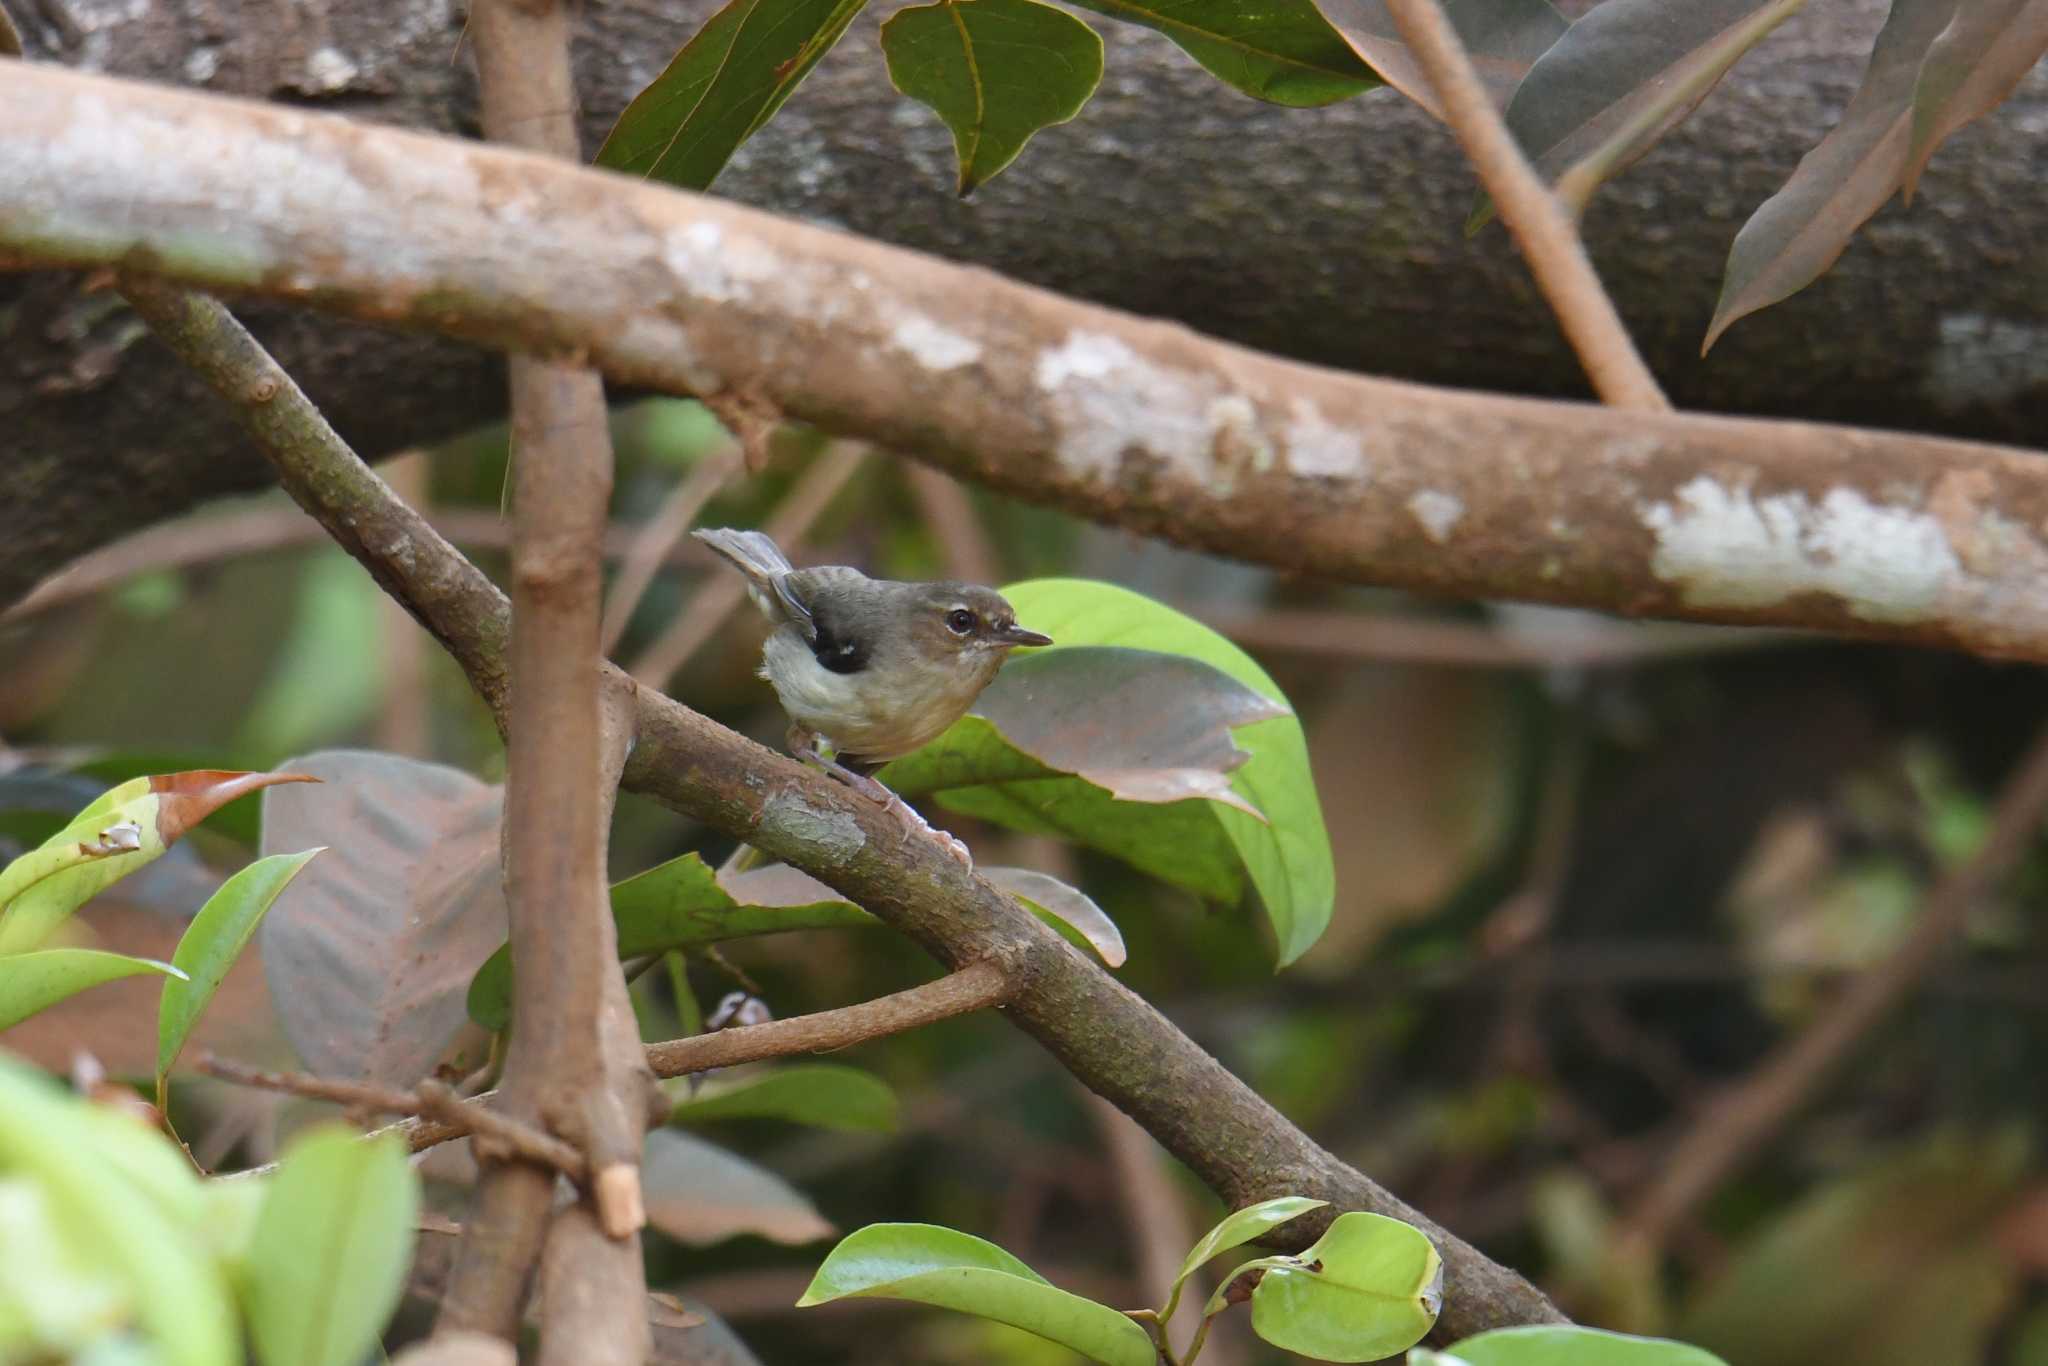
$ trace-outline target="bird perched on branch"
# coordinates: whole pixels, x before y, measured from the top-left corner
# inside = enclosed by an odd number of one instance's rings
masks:
[[[1009,603],[993,589],[960,583],[877,580],[848,565],[796,569],[770,538],[757,531],[700,528],[694,535],[733,564],[746,579],[750,598],[774,626],[765,644],[760,675],[770,682],[792,723],[788,738],[791,751],[813,761],[874,800],[893,805],[922,827],[921,819],[868,773],[934,739],[965,714],[1016,646],[1050,646],[1052,638],[1020,626]]]

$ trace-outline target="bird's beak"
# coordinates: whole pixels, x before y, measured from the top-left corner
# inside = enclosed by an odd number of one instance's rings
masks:
[[[1006,645],[1040,647],[1049,646],[1054,643],[1051,637],[1041,633],[1027,629],[1019,625],[1012,624],[998,632],[997,639]]]

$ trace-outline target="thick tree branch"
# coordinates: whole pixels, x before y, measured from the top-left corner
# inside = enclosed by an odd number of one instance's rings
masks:
[[[480,1140],[478,1210],[549,1231],[543,1267],[540,1363],[639,1366],[652,1347],[640,1307],[646,1292],[638,1234],[646,1219],[637,1176],[641,1149],[659,1099],[639,1052],[637,1027],[617,965],[616,936],[606,892],[606,842],[618,766],[606,760],[599,640],[602,538],[610,501],[613,459],[602,378],[594,370],[518,355],[510,367],[514,530],[504,865],[519,1028],[510,1037],[502,1105],[509,1115],[565,1137],[585,1155],[584,1205],[557,1213],[519,1165]],[[488,0],[470,13],[487,134],[499,141],[568,160],[579,160],[566,7],[552,0]],[[511,1257],[490,1230],[464,1241],[440,1328],[488,1330],[513,1339],[535,1247],[522,1230]],[[612,736],[619,762],[631,740],[629,728]]]
[[[0,87],[0,178],[12,196],[0,219],[0,253],[18,262],[139,265],[194,283],[261,291],[497,345],[578,354],[617,378],[679,391],[738,391],[831,429],[866,437],[995,487],[1124,527],[1299,572],[1463,596],[1531,598],[1638,615],[1806,626],[2048,661],[2048,464],[2025,452],[1899,435],[1477,396],[1359,378],[1277,360],[906,253],[707,200],[510,153],[304,114],[28,68]],[[251,176],[249,166],[290,163],[291,177]]]
[[[1670,405],[1631,341],[1615,307],[1602,286],[1571,221],[1521,151],[1484,88],[1451,23],[1436,0],[1387,0],[1387,8],[1443,103],[1448,120],[1523,255],[1574,350],[1603,400],[1618,407],[1655,411],[1668,410]]]
[[[1557,1311],[1536,1288],[1325,1151],[1149,1006],[1015,903],[927,840],[905,840],[899,818],[801,763],[758,746],[654,691],[636,693],[638,743],[625,767],[623,784],[810,873],[920,943],[952,968],[993,963],[1012,987],[1006,1009],[1085,1084],[1133,1116],[1225,1200],[1236,1205],[1283,1194],[1303,1194],[1412,1221],[1437,1242],[1447,1267],[1447,1306],[1437,1331],[1447,1340],[1491,1327],[1557,1318]],[[487,579],[408,508],[324,424],[289,381],[216,303],[173,294],[198,321],[173,317],[167,341],[240,358],[266,379],[252,381],[227,362],[208,362],[205,369],[271,458],[290,494],[358,557],[378,562],[377,577],[448,648],[490,702],[489,681],[501,678],[509,606]],[[1303,1219],[1288,1237],[1306,1241],[1328,1220]],[[273,376],[282,383],[257,405],[245,393]],[[504,725],[502,695],[492,708]]]

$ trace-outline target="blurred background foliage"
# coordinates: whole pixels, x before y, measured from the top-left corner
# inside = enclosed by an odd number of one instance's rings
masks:
[[[2037,1143],[2048,1097],[2048,950],[2038,909],[2048,870],[2038,848],[1974,914],[1965,938],[1750,1163],[1674,1229],[1656,1269],[1617,1270],[1616,1224],[1715,1094],[1831,1009],[1841,982],[1884,958],[1921,915],[1928,887],[1982,838],[1991,796],[2048,711],[2039,673],[1956,657],[1710,628],[1642,627],[1541,609],[1460,607],[1297,581],[1109,533],[801,432],[781,432],[763,469],[735,469],[694,520],[756,526],[808,496],[817,511],[788,543],[801,560],[850,562],[893,577],[1099,576],[1170,602],[1234,635],[1283,685],[1304,721],[1339,869],[1332,928],[1296,968],[1276,977],[1260,916],[1200,905],[1107,859],[947,818],[985,861],[1041,867],[1083,886],[1117,922],[1131,949],[1120,975],[1321,1142],[1606,1326],[1684,1336],[1743,1366],[1799,1362],[2048,1364],[2048,1194]],[[0,857],[42,838],[112,778],[176,767],[261,768],[312,748],[354,744],[434,759],[497,782],[503,757],[485,712],[423,634],[281,498],[219,505],[107,557],[107,580],[0,623]],[[1067,1288],[1124,1306],[1158,1301],[1162,1272],[1219,1212],[1213,1199],[1003,1020],[983,1015],[853,1051],[901,1100],[896,1131],[841,1133],[768,1120],[710,1121],[701,1131],[783,1177],[841,1232],[877,1220],[928,1220],[989,1236]],[[652,1283],[719,1312],[765,1361],[1053,1363],[1061,1349],[982,1321],[867,1300],[801,1315],[790,1308],[826,1247],[742,1237],[651,1240]],[[922,954],[882,932],[834,932],[741,942],[689,969],[705,1005],[744,982],[784,1016],[867,998],[929,976]],[[624,554],[692,472],[735,452],[699,406],[659,399],[618,408],[614,551]],[[101,936],[139,953],[250,852],[257,812],[244,802],[84,916]],[[500,576],[506,434],[496,428],[387,467],[395,483]],[[784,722],[755,670],[761,625],[738,613],[708,622],[666,686],[688,704],[773,745]],[[55,1069],[86,1048],[115,1069],[151,1036],[114,986],[75,1000],[3,1040]],[[685,539],[641,598],[612,657],[632,667],[719,578]],[[619,878],[694,848],[716,863],[730,842],[628,795],[611,846]],[[261,986],[222,995],[223,1034],[270,1061],[278,1044]],[[674,1034],[687,1011],[658,971],[635,985],[649,1036]],[[1223,1366],[1280,1359],[1227,1318],[1205,1357]],[[216,1146],[259,1160],[276,1134],[254,1119],[213,1129]],[[257,1104],[195,1083],[178,1103],[234,1116]]]

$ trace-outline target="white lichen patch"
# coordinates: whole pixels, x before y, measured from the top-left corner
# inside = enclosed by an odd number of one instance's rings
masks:
[[[787,833],[815,847],[833,861],[842,861],[855,855],[865,845],[865,836],[854,816],[847,812],[813,808],[798,792],[779,791],[770,795],[763,803],[762,822],[764,826]]]
[[[1763,608],[1816,592],[1838,598],[1854,616],[1870,621],[1912,622],[1941,616],[1945,600],[1957,594],[1965,573],[1940,523],[1932,515],[1909,508],[1874,504],[1856,489],[1831,489],[1817,504],[1798,491],[1755,498],[1746,488],[1731,488],[1703,474],[1677,490],[1674,501],[1643,505],[1639,513],[1658,541],[1651,568],[1660,579],[1678,584],[1688,605],[1710,608]]]
[[[742,237],[729,237],[718,222],[701,218],[670,231],[664,238],[663,261],[687,292],[717,303],[745,302],[777,275],[777,264],[769,252]]]
[[[1370,468],[1363,439],[1357,432],[1330,423],[1313,400],[1297,397],[1292,404],[1290,420],[1283,432],[1286,465],[1294,473],[1301,476],[1358,480],[1369,476]]]
[[[1974,312],[1946,315],[1940,319],[1937,340],[1929,355],[1922,387],[1934,401],[1953,408],[2006,402],[2048,382],[2048,328],[2033,322],[2000,318]]]
[[[898,322],[889,337],[892,345],[928,371],[942,372],[973,364],[982,357],[982,348],[979,343],[920,314],[912,314]]]
[[[309,54],[305,61],[302,89],[308,93],[328,94],[346,91],[360,76],[360,70],[356,63],[345,54],[332,46],[322,46]]]
[[[1060,345],[1041,352],[1033,373],[1058,429],[1056,456],[1069,472],[1084,479],[1113,479],[1126,452],[1137,451],[1162,461],[1180,475],[1208,485],[1217,473],[1216,447],[1221,417],[1214,407],[1222,396],[1211,379],[1150,362],[1115,336],[1076,330]]]
[[[1465,513],[1463,500],[1451,493],[1434,489],[1422,489],[1407,499],[1407,508],[1433,542],[1443,544]]]

